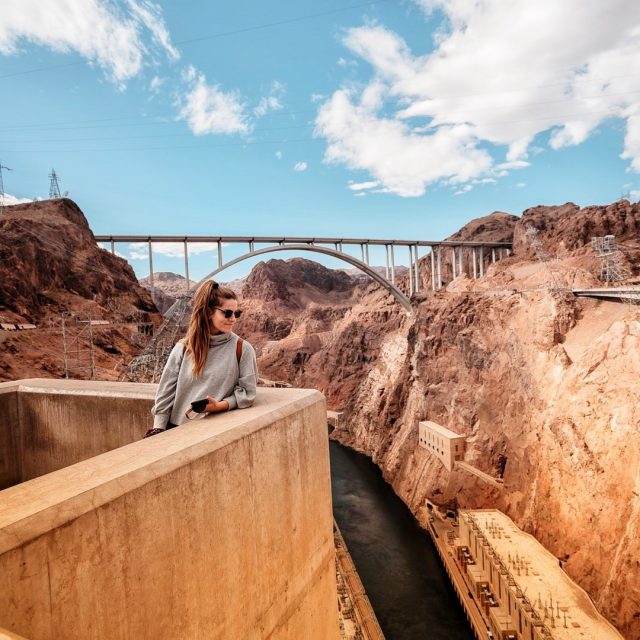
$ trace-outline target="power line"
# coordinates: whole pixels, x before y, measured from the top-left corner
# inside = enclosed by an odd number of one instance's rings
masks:
[[[371,6],[391,1],[389,0],[370,0],[370,1],[316,13],[248,27],[192,38],[174,42],[174,45],[182,45],[234,35],[237,35],[263,29],[289,24],[340,13],[367,6]],[[45,66],[2,75],[0,75],[0,80],[45,71],[82,65],[86,62],[83,60],[76,62]]]
[[[143,121],[148,117],[146,116],[135,117],[137,116],[114,118],[107,118],[98,120],[78,121],[74,121],[82,124],[79,126],[75,124],[71,126],[64,126],[72,123],[54,123],[5,127],[0,127],[0,132],[31,131],[51,130],[55,131],[60,130],[91,129],[144,126],[163,125],[173,125],[183,121],[177,121],[175,114],[169,115],[165,115],[147,116],[154,118],[159,118],[157,122]],[[315,113],[318,109],[302,109],[300,110],[278,110],[269,112],[268,116],[281,116],[296,115],[308,113]],[[87,125],[81,123],[92,122],[100,122],[121,119],[132,119],[134,118],[144,120],[140,122],[113,124]]]
[[[338,8],[304,16],[300,16],[296,17],[249,27],[242,28],[184,40],[175,42],[176,45],[191,44],[197,42],[250,32],[254,31],[303,21],[349,11],[353,9],[380,4],[390,0],[372,0],[372,1],[351,5],[347,7]]]
[[[181,133],[170,133],[146,135],[128,136],[108,136],[80,138],[35,139],[27,140],[23,139],[13,140],[8,139],[2,140],[2,144],[14,143],[12,144],[33,142],[35,143],[64,142],[99,141],[123,140],[168,138],[183,137],[194,137],[193,132],[185,132]],[[250,133],[262,133],[264,132],[308,128],[315,126],[314,124],[304,124],[302,125],[289,125],[278,127],[271,127],[254,129]]]
[[[159,146],[151,147],[136,147],[126,148],[122,147],[104,148],[66,149],[32,149],[10,150],[11,153],[78,153],[114,151],[119,152],[148,151],[191,149],[192,150],[231,147],[238,147],[262,145],[277,144],[286,144],[300,142],[320,142],[320,140],[310,137],[308,138],[287,139],[279,140],[255,141],[247,141],[223,143],[212,144],[190,145]]]

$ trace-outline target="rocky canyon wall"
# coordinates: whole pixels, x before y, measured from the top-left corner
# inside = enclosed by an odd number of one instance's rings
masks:
[[[520,220],[494,213],[513,232],[515,256],[486,267],[484,279],[473,280],[461,275],[440,292],[414,296],[414,313],[409,317],[379,288],[358,289],[328,307],[312,302],[290,319],[287,335],[278,337],[263,323],[245,325],[246,333],[257,337],[261,370],[299,385],[320,388],[327,396],[330,408],[344,412],[341,426],[333,437],[373,458],[398,494],[421,519],[426,499],[444,507],[496,507],[504,511],[559,558],[568,573],[587,590],[602,613],[630,639],[640,637],[640,417],[640,324],[637,306],[574,297],[565,287],[598,286],[599,263],[589,246],[591,236],[612,233],[624,244],[628,270],[635,272],[640,206],[622,202],[606,207],[538,207],[525,212]],[[505,481],[501,490],[457,467],[451,474],[418,443],[417,423],[427,418],[467,436],[467,462]],[[541,263],[527,241],[525,229],[534,225],[551,261]],[[462,230],[457,239],[471,239],[477,232],[478,224]],[[250,305],[265,310],[248,286],[245,292]],[[422,259],[423,284],[430,283],[429,260]],[[272,326],[279,324],[277,304],[268,315]]]

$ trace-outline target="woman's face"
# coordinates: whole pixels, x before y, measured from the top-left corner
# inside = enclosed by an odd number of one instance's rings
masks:
[[[230,318],[225,317],[225,311],[236,311],[238,308],[238,302],[234,299],[222,299],[217,307],[212,310],[211,319],[213,329],[212,333],[215,334],[231,332],[236,322],[236,319],[232,313]]]

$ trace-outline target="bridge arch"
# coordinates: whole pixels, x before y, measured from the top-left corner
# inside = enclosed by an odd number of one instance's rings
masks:
[[[388,290],[409,315],[412,311],[411,304],[409,298],[397,287],[388,281],[365,263],[343,252],[326,247],[304,244],[287,244],[277,246],[264,248],[252,251],[228,262],[211,272],[199,281],[192,289],[193,290],[203,282],[212,278],[227,268],[253,257],[278,251],[307,251],[316,252],[336,258],[345,262],[359,269],[368,275],[375,281]]]

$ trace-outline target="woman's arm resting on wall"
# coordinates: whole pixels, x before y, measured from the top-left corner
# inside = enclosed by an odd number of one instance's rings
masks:
[[[151,410],[154,419],[153,428],[165,429],[170,419],[172,409],[175,397],[179,371],[184,355],[184,345],[180,342],[175,345],[170,354],[158,384],[154,405]]]

